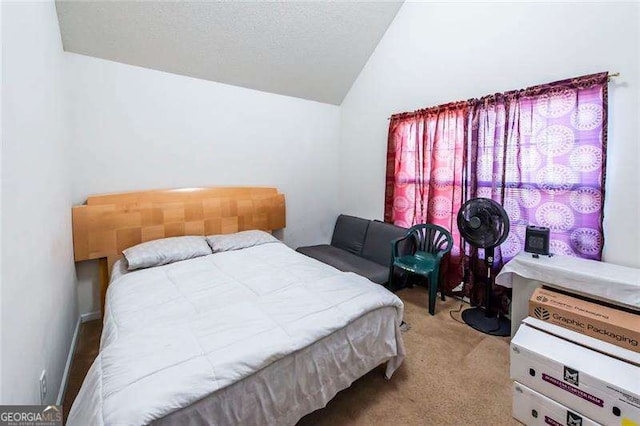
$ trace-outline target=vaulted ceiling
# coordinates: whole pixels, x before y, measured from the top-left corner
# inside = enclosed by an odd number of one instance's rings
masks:
[[[299,2],[227,1],[189,2],[141,1],[69,1],[58,0],[56,4],[64,48],[67,51],[143,67],[275,93],[335,104],[340,104],[399,9],[403,2],[338,2],[316,1]]]

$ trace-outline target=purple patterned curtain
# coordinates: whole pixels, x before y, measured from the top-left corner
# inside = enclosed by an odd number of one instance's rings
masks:
[[[603,246],[602,217],[605,169],[607,102],[607,73],[600,73],[516,91],[488,96],[476,101],[470,112],[470,136],[467,143],[467,163],[464,200],[476,197],[490,198],[502,204],[511,219],[511,230],[507,239],[496,252],[496,272],[509,260],[524,248],[525,227],[530,224],[549,227],[551,231],[551,252],[600,260]],[[475,275],[485,276],[483,253],[467,246],[465,263],[470,274],[471,294],[474,303],[481,303],[482,292],[472,288]]]

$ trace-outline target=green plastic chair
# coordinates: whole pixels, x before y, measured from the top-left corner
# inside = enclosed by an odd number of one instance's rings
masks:
[[[443,227],[431,224],[419,224],[410,228],[405,236],[392,241],[392,254],[389,279],[389,287],[393,289],[394,268],[399,268],[406,271],[424,276],[429,280],[429,314],[434,315],[436,298],[439,281],[439,274],[440,262],[445,255],[450,252],[453,246],[453,239],[450,233]],[[399,243],[412,238],[412,255],[399,255]],[[444,291],[441,291],[442,300],[445,300]]]

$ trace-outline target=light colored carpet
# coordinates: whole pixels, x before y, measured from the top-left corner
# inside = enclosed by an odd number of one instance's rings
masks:
[[[405,303],[405,320],[411,325],[411,329],[403,334],[407,355],[403,364],[390,381],[384,380],[382,368],[374,370],[337,395],[325,408],[312,413],[301,420],[299,425],[511,425],[519,425],[511,416],[511,382],[509,378],[509,348],[508,339],[484,335],[452,319],[448,311],[458,309],[460,302],[448,297],[446,303],[438,299],[435,316],[428,315],[427,289],[417,287],[402,290],[397,293]],[[456,318],[460,319],[460,313],[453,313]]]

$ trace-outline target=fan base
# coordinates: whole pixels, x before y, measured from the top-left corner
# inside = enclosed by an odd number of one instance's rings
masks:
[[[507,318],[500,316],[486,316],[485,311],[479,307],[475,307],[463,311],[461,316],[464,322],[476,330],[489,335],[498,336],[510,336],[511,332],[511,326],[510,322]]]

